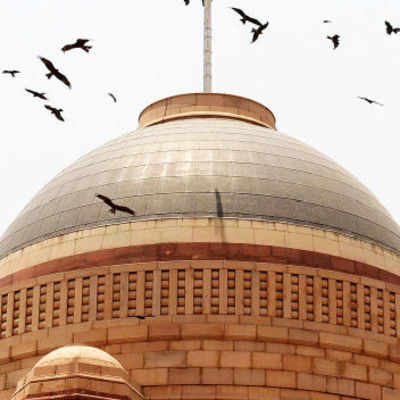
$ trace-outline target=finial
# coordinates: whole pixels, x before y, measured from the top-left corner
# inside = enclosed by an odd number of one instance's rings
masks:
[[[212,92],[212,32],[211,9],[211,0],[204,0],[204,61],[203,84],[203,91],[206,93]]]

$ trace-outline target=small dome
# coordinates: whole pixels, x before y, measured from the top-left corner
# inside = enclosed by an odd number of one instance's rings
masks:
[[[211,94],[206,100],[200,95],[179,96],[158,102],[147,108],[141,116],[139,129],[112,141],[91,152],[60,173],[34,197],[0,239],[0,258],[16,250],[52,237],[89,228],[140,220],[170,218],[216,217],[278,221],[316,227],[350,235],[385,246],[400,253],[400,229],[390,215],[369,190],[349,173],[332,160],[305,144],[274,129],[275,120],[271,112],[260,104],[232,96]],[[133,208],[137,214],[133,216],[122,213],[111,214],[108,207],[95,196],[99,193],[108,196],[118,203]]]
[[[35,364],[34,368],[49,366],[55,366],[73,361],[74,362],[82,362],[93,365],[103,367],[119,368],[124,371],[124,369],[120,363],[113,357],[109,354],[97,348],[80,345],[69,346],[63,347],[53,351],[42,358]]]
[[[124,399],[129,400],[143,400],[140,386],[130,381],[129,375],[119,362],[110,355],[103,351],[93,347],[77,345],[73,345],[60,348],[48,354],[38,361],[26,376],[19,380],[16,391],[11,400],[26,400],[33,397],[39,400],[48,399],[48,393],[58,399],[72,399],[78,392],[81,399],[92,398],[106,398],[112,400]]]

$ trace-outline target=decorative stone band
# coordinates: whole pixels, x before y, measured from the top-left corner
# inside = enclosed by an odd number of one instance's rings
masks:
[[[150,105],[143,110],[139,117],[139,127],[141,128],[170,120],[176,119],[196,117],[219,117],[232,118],[242,120],[270,128],[275,129],[275,118],[272,112],[266,107],[261,104],[249,99],[233,95],[213,93],[192,93],[169,97],[156,102]]]
[[[0,286],[53,272],[88,267],[92,265],[108,265],[143,261],[191,259],[225,259],[294,264],[337,270],[400,284],[400,258],[397,254],[376,245],[340,234],[307,227],[281,223],[227,219],[200,218],[202,219],[173,219],[130,223],[87,230],[59,236],[22,249],[0,260]]]
[[[354,329],[382,337],[398,338],[400,334],[400,287],[381,281],[325,269],[267,263],[213,260],[193,261],[149,262],[106,267],[95,267],[62,273],[52,274],[29,280],[25,280],[0,290],[0,338],[9,338],[23,334],[60,327],[65,327],[84,322],[100,322],[107,323],[137,316],[155,316],[154,320],[170,316],[220,316],[257,318],[261,321],[275,318],[294,323],[314,322],[326,326],[333,326],[345,329]]]

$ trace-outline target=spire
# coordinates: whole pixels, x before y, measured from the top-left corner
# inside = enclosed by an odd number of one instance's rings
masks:
[[[204,0],[204,61],[203,84],[203,91],[207,93],[208,92],[212,92],[212,62],[211,58],[212,54],[212,32],[211,9],[211,0]]]

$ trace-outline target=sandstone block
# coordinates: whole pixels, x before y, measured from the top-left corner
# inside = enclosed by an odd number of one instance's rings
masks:
[[[182,397],[182,386],[178,385],[169,385],[167,386],[154,386],[144,387],[143,389],[145,397],[152,400],[163,400],[167,399],[170,400],[180,400]]]
[[[232,385],[234,380],[234,375],[233,368],[203,368],[202,373],[201,384],[219,385]]]
[[[353,337],[324,332],[320,332],[320,343],[321,347],[332,348],[336,350],[340,350],[347,351],[355,353],[360,353],[362,350],[362,339],[357,337]]]
[[[73,334],[73,342],[76,344],[82,344],[92,346],[101,346],[106,344],[107,342],[107,329],[103,328],[105,329],[94,329],[89,331],[77,332]]]
[[[284,342],[288,342],[289,335],[289,331],[288,328],[284,327],[261,326],[260,326],[257,326],[257,339],[262,341],[273,342],[277,342],[281,343]]]
[[[371,356],[375,357],[386,358],[389,354],[389,346],[388,344],[381,341],[377,341],[369,339],[364,339],[364,353]]]
[[[381,400],[382,398],[381,387],[377,385],[361,382],[356,382],[356,396],[363,399],[374,400]]]
[[[162,340],[160,341],[176,340],[180,338],[180,326],[177,324],[162,324],[158,325],[153,325],[149,326],[149,340],[156,340],[154,341]]]
[[[168,384],[191,385],[196,385],[201,383],[201,368],[169,368]]]
[[[305,373],[298,373],[297,378],[297,385],[298,389],[314,391],[321,392],[325,392],[326,390],[327,381],[326,377],[311,374]]]
[[[201,348],[201,341],[199,340],[183,340],[179,341],[173,341],[169,342],[169,348],[170,350],[174,350],[181,351],[179,350],[185,351],[196,350],[200,350]]]
[[[355,381],[341,378],[329,377],[327,379],[327,391],[331,393],[336,393],[341,395],[350,396],[355,396]]]
[[[297,355],[283,355],[283,368],[284,370],[300,372],[311,372],[312,370],[312,359],[309,357]]]
[[[182,396],[184,399],[203,400],[215,399],[216,395],[216,386],[212,385],[187,385],[182,387]]]
[[[314,358],[313,361],[312,369],[313,373],[320,375],[337,376],[339,376],[339,367],[338,362],[331,360],[322,359],[318,358]]]
[[[181,330],[181,334],[183,339],[223,339],[225,332],[225,328],[223,324],[183,324]]]
[[[400,397],[400,390],[395,389],[393,390],[389,388],[385,388],[384,386],[382,396],[382,400],[398,400]]]
[[[16,345],[12,345],[11,348],[11,359],[16,360],[31,357],[37,354],[37,342],[35,341],[36,342],[21,343]]]
[[[252,362],[253,368],[257,368],[270,369],[275,370],[275,369],[279,370],[282,369],[283,365],[282,355],[280,354],[268,353],[258,352],[254,352],[256,353],[252,353]]]
[[[202,348],[203,350],[224,351],[233,351],[234,347],[234,343],[232,341],[216,340],[204,340],[202,344]]]
[[[146,341],[148,337],[148,327],[144,325],[142,326],[134,326],[120,327],[120,326],[108,328],[108,344],[131,342],[139,342]]]
[[[256,326],[248,325],[227,325],[225,331],[225,338],[229,340],[255,340],[256,338]]]
[[[280,389],[273,388],[255,387],[249,387],[249,400],[281,400],[280,393]]]
[[[261,369],[254,369],[234,368],[234,384],[237,385],[262,386],[265,385],[265,371]]]
[[[221,400],[248,400],[248,395],[249,397],[248,391],[249,391],[248,387],[241,387],[229,385],[218,385],[216,388],[216,399]]]
[[[367,368],[366,366],[358,365],[346,362],[344,365],[343,369],[342,374],[344,378],[352,379],[362,381],[367,381],[368,379],[367,372]]]
[[[283,388],[296,388],[296,374],[295,372],[287,371],[279,371],[267,370],[266,373],[266,384],[267,386]]]
[[[134,382],[140,385],[145,386],[151,386],[166,385],[168,382],[168,368],[155,368],[153,369],[133,369],[131,372],[131,377]]]
[[[150,368],[171,367],[186,367],[186,353],[182,351],[162,351],[160,352],[152,352],[144,353],[144,368]]]
[[[326,350],[311,346],[307,346],[299,345],[301,346],[296,346],[296,354],[301,355],[312,357],[325,358],[325,351]]]
[[[379,368],[375,368],[371,367],[370,369],[369,367],[369,382],[380,385],[385,386],[391,386],[393,382],[393,374],[383,369]]]
[[[318,332],[309,330],[299,329],[290,328],[289,331],[289,342],[291,343],[303,345],[317,345],[319,341],[319,336]]]
[[[251,366],[251,353],[249,352],[240,352],[226,351],[222,351],[221,354],[220,363],[221,367],[244,368],[250,368]]]
[[[189,351],[187,354],[187,367],[219,367],[219,357],[220,353],[216,351]]]

